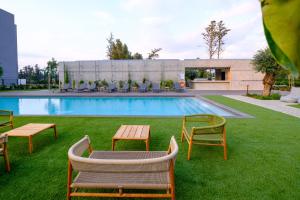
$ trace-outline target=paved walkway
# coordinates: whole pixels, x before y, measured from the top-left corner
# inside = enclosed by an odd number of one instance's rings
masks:
[[[289,106],[287,105],[292,105],[292,103],[288,103],[282,102],[278,100],[260,100],[249,97],[238,95],[223,95],[226,97],[237,100],[255,105],[266,108],[283,113],[300,118],[300,109]]]

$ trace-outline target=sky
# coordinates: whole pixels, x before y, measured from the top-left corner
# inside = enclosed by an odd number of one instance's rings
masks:
[[[126,43],[131,53],[140,52],[146,58],[151,49],[162,48],[160,59],[181,59],[208,58],[208,54],[201,34],[211,20],[223,20],[226,26],[231,29],[225,39],[225,50],[220,58],[252,58],[256,51],[267,46],[266,45],[262,24],[259,0],[129,0],[25,0],[0,0],[0,8],[5,10],[15,15],[15,22],[17,26],[19,68],[24,66],[38,64],[43,68],[52,57],[59,61],[92,60],[106,59],[106,40],[111,32],[117,38]]]

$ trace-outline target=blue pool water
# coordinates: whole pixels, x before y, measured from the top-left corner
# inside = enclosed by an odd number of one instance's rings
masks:
[[[185,98],[165,97],[0,97],[0,109],[13,110],[15,115],[88,115],[111,116],[180,116],[185,115],[206,113],[207,114],[215,114],[223,116],[233,116],[233,114],[213,105],[199,99],[186,97]]]

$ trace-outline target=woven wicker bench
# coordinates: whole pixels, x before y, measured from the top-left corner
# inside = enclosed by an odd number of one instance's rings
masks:
[[[67,199],[71,199],[71,197],[117,197],[156,198],[168,198],[175,199],[174,165],[178,150],[178,146],[173,136],[171,139],[169,149],[168,151],[118,151],[93,151],[90,144],[90,140],[88,136],[86,136],[71,147],[68,153],[69,160],[68,169],[68,186]],[[130,193],[124,191],[128,189],[133,190],[156,190],[167,191],[163,193],[144,193],[140,192]],[[114,189],[118,192],[104,192],[98,193],[94,192],[90,192],[90,189]],[[82,157],[82,155],[87,149],[90,155],[87,157]],[[73,171],[78,172],[76,177],[73,180],[72,175]],[[89,189],[87,193],[82,189]]]

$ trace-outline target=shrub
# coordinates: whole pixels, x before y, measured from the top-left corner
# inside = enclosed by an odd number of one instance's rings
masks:
[[[102,86],[107,87],[108,85],[107,81],[104,79],[101,81],[101,84]]]

